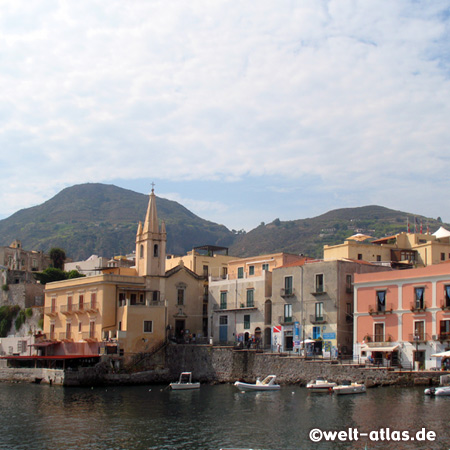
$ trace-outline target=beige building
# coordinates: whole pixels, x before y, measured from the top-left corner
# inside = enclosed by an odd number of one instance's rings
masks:
[[[270,347],[271,341],[271,319],[272,271],[276,268],[292,262],[305,259],[301,256],[283,253],[276,253],[230,261],[228,265],[228,275],[224,277],[210,277],[209,289],[210,313],[211,324],[210,333],[214,343],[241,343],[246,346],[253,342],[258,346]]]
[[[352,259],[356,260],[360,260],[397,267],[422,267],[439,263],[450,259],[450,234],[442,228],[433,234],[425,233],[409,233],[403,232],[396,235],[390,236],[380,239],[370,241],[368,236],[355,235],[348,238],[344,243],[330,246],[325,244],[324,249],[324,260]]]
[[[351,355],[353,345],[353,279],[355,273],[369,273],[390,270],[390,268],[377,266],[363,261],[352,261],[346,260],[332,261],[310,260],[304,259],[273,270],[272,281],[272,345],[274,350],[303,352],[304,348],[309,355],[318,355],[328,357],[336,357],[340,351],[342,355]]]
[[[166,268],[169,274],[172,269],[181,266],[185,268],[186,273],[191,272],[196,275],[202,280],[201,293],[201,305],[195,307],[200,312],[202,327],[195,333],[204,337],[208,335],[208,328],[209,324],[208,317],[208,304],[209,276],[213,279],[226,279],[228,271],[228,263],[239,259],[240,258],[228,255],[228,248],[224,247],[209,245],[205,245],[194,248],[184,256],[180,256],[168,255],[166,261]],[[186,330],[186,326],[183,323],[183,318],[177,317],[173,326],[173,334],[180,339],[180,329]],[[190,282],[196,285],[195,277],[191,275]],[[176,302],[171,302],[175,307],[178,302],[178,297]]]
[[[160,226],[158,221],[155,196],[152,190],[144,223],[139,223],[136,238],[136,268],[115,268],[105,269],[101,274],[89,277],[66,280],[47,284],[45,291],[44,332],[46,338],[45,347],[47,354],[58,355],[94,355],[102,352],[126,355],[150,350],[165,340],[168,322],[167,316],[165,286],[166,233],[164,223]]]

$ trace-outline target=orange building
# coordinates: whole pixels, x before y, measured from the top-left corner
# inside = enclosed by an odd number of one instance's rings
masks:
[[[363,358],[372,358],[380,363],[397,364],[404,366],[413,366],[417,368],[433,368],[440,362],[432,355],[450,348],[450,263],[443,263],[417,269],[365,274],[355,274],[354,287],[354,354]]]

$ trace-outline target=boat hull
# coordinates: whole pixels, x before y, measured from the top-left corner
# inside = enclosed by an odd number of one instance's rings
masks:
[[[241,382],[235,382],[235,384],[234,384],[239,390],[244,391],[269,391],[278,390],[280,389],[280,385],[259,385]]]
[[[447,387],[443,387],[431,388],[425,389],[424,393],[427,395],[434,396],[450,396],[450,386],[445,386]]]
[[[358,394],[365,393],[366,389],[364,385],[351,385],[347,386],[337,386],[333,388],[333,392],[338,395],[353,394]]]
[[[172,390],[184,390],[199,389],[200,387],[200,383],[198,382],[196,383],[170,383],[170,386]]]

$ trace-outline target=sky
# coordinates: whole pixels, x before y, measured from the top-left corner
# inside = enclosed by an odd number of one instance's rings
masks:
[[[155,182],[155,195],[177,201],[202,218],[236,229],[250,230],[263,222],[309,218],[337,208],[377,205],[450,222],[450,35],[450,0],[188,0],[85,0],[69,1],[5,0],[0,9],[0,220],[19,210],[43,203],[66,187],[89,182],[112,184],[146,194]]]

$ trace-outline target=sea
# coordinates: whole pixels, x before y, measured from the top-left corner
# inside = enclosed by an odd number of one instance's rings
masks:
[[[230,384],[202,385],[200,389],[188,391],[172,391],[165,385],[78,388],[20,383],[0,383],[0,450],[11,450],[138,450],[161,449],[203,449],[208,450],[231,449],[299,450],[308,449],[408,449],[450,450],[450,397],[425,397],[423,388],[378,387],[361,394],[339,396],[328,393],[314,394],[299,386],[283,386],[279,391],[263,392],[242,392]]]

